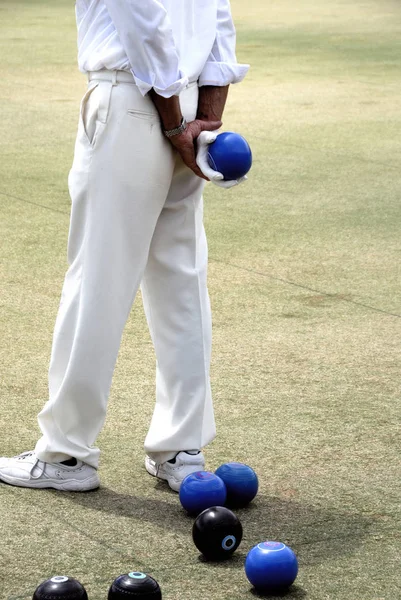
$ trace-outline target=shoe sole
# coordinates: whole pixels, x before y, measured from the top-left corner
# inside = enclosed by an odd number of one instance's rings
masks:
[[[26,481],[7,476],[8,475],[1,475],[0,480],[12,486],[36,489],[55,489],[60,491],[83,492],[93,490],[98,488],[100,484],[100,481],[97,475],[82,481],[73,480],[69,481],[62,481],[49,479],[45,481],[26,480]]]

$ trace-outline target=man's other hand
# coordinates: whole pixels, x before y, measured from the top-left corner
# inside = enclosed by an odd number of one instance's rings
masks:
[[[180,155],[184,163],[198,176],[208,181],[208,177],[202,173],[196,162],[196,141],[199,135],[203,131],[214,131],[220,128],[222,125],[222,121],[205,121],[197,119],[188,123],[186,129],[182,133],[169,138],[170,143],[174,146]]]

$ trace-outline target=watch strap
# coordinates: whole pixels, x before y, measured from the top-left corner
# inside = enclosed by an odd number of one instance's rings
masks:
[[[185,117],[182,117],[182,120],[180,126],[176,128],[169,130],[164,130],[163,132],[165,136],[169,138],[180,134],[184,132],[187,127],[187,123]]]

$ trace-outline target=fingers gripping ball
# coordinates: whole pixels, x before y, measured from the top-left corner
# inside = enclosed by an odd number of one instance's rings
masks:
[[[298,572],[298,562],[294,551],[283,543],[279,542],[266,541],[258,544],[251,549],[246,557],[245,566],[245,573],[250,583],[258,590],[265,592],[269,592],[277,590],[284,590],[290,586],[295,580]]]
[[[33,600],[51,600],[88,600],[87,592],[80,582],[74,578],[65,576],[55,576],[40,584],[35,591],[33,596]]]
[[[194,523],[192,532],[194,544],[198,549],[207,559],[215,561],[222,560],[229,558],[238,547],[241,542],[243,532],[241,523],[235,514],[227,508],[219,506],[215,506],[204,510],[196,519]]]
[[[198,471],[187,476],[181,484],[179,492],[179,499],[184,509],[190,514],[197,515],[208,507],[225,504],[227,492],[224,482],[216,475],[210,472],[204,471]]]
[[[215,170],[223,174],[225,180],[237,180],[246,175],[250,169],[252,164],[252,153],[248,143],[241,135],[233,132],[223,132],[217,136],[215,141],[209,145],[208,154],[208,161],[210,166]]]
[[[108,596],[108,600],[120,600],[124,599],[128,600],[131,598],[141,600],[162,600],[162,595],[160,587],[156,580],[147,574],[140,572],[129,572],[131,573],[121,575],[114,580],[109,590]]]
[[[256,497],[258,490],[258,478],[254,470],[250,467],[242,463],[234,462],[222,464],[214,473],[223,480],[226,486],[227,494],[226,505],[234,507],[243,507],[250,503]]]

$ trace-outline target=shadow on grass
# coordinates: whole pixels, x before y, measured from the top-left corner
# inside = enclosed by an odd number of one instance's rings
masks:
[[[328,508],[312,506],[277,497],[268,498],[258,497],[252,504],[245,508],[234,511],[242,522],[244,534],[240,552],[236,552],[230,561],[231,565],[238,563],[238,567],[242,568],[245,555],[255,544],[265,540],[275,540],[284,542],[295,551],[301,564],[306,565],[320,564],[337,556],[351,555],[357,550],[363,539],[370,537],[373,526],[378,524],[379,517],[370,516]],[[122,494],[105,487],[89,494],[68,494],[69,501],[90,509],[130,518],[134,521],[152,523],[163,529],[171,529],[173,523],[175,533],[186,535],[191,530],[194,517],[187,515],[180,504],[177,496],[162,484],[161,499]],[[216,563],[218,568],[225,568],[225,563]]]
[[[211,570],[215,569],[222,570],[227,569],[232,570],[233,566],[243,571],[246,555],[248,553],[238,550],[228,559],[223,561],[214,561],[208,560],[200,554],[198,558],[199,563],[207,565]],[[289,588],[282,591],[267,592],[263,593],[252,587],[249,588],[249,593],[255,598],[268,598],[272,600],[283,598],[287,598],[288,600],[305,598],[307,594],[299,585],[293,585]]]
[[[289,600],[294,599],[298,600],[299,599],[307,597],[307,593],[300,587],[296,585],[292,585],[288,590],[281,592],[277,592],[269,594],[270,593],[261,593],[257,591],[253,588],[250,590],[250,594],[255,598],[268,598],[271,600],[285,598]]]

